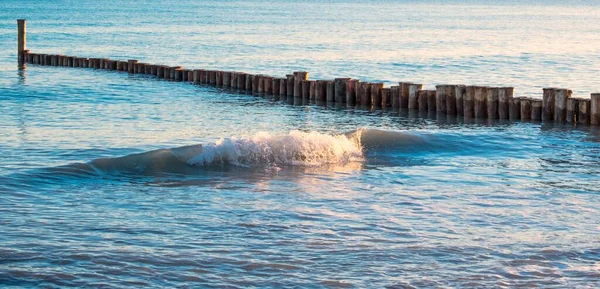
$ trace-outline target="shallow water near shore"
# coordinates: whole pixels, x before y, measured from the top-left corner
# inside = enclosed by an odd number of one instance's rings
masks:
[[[290,105],[269,99],[212,88],[157,80],[150,77],[95,70],[31,66],[20,72],[16,67],[16,18],[28,18],[28,46],[32,51],[140,60],[149,62],[283,75],[298,69],[311,71],[311,78],[351,77],[388,82],[406,80],[424,83],[426,88],[442,83],[514,85],[518,95],[538,96],[545,85],[573,88],[575,96],[584,96],[595,90],[600,60],[598,22],[600,13],[596,2],[541,6],[490,1],[455,4],[392,2],[285,2],[227,1],[208,3],[193,1],[132,2],[110,1],[19,2],[10,0],[0,3],[0,233],[0,287],[81,287],[120,288],[143,287],[338,287],[437,288],[501,287],[596,288],[600,286],[600,208],[600,128],[531,122],[489,122],[404,111],[398,113],[309,105]]]

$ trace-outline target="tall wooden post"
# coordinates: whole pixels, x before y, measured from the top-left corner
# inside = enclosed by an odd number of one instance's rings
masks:
[[[495,87],[488,87],[486,90],[486,98],[487,118],[492,119],[498,119],[498,109],[499,89]]]
[[[542,120],[545,121],[550,121],[554,119],[554,114],[555,114],[554,110],[555,100],[555,89],[553,88],[544,88],[543,91],[543,107]]]
[[[18,28],[18,64],[19,66],[23,66],[25,62],[25,55],[24,51],[26,50],[26,20],[24,19],[19,19],[17,20]]]
[[[591,95],[590,110],[590,121],[592,125],[600,125],[600,93],[592,93]]]
[[[555,101],[554,106],[554,120],[560,122],[565,122],[566,120],[567,108],[567,100],[571,97],[572,91],[567,89],[556,89],[554,92],[554,97]]]
[[[449,115],[457,115],[457,101],[456,89],[457,85],[447,85],[445,86],[446,90],[446,113]]]
[[[346,101],[347,105],[352,106],[356,105],[356,94],[357,86],[359,82],[359,80],[355,79],[351,79],[347,82],[346,93]]]

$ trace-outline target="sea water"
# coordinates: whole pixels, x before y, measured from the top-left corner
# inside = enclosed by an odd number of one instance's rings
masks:
[[[16,63],[16,18],[28,19],[28,48],[35,52],[124,59],[192,68],[222,69],[282,76],[296,70],[309,70],[311,78],[351,77],[390,84],[400,81],[422,82],[427,90],[444,83],[515,86],[516,95],[540,97],[542,87],[566,87],[582,98],[600,90],[600,7],[597,1],[548,1],[525,4],[520,1],[268,1],[1,1],[0,8],[0,287],[86,288],[181,287],[313,287],[430,288],[499,287],[596,288],[600,286],[600,128],[536,122],[466,121],[459,118],[405,111],[397,113],[308,105],[289,105],[275,100],[207,87],[157,80],[151,77],[88,69],[30,66],[18,71]]]

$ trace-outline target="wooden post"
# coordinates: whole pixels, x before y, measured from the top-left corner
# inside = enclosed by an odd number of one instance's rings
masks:
[[[157,74],[156,74],[158,78],[164,78],[165,72],[165,67],[161,65],[160,65],[158,66],[157,67]]]
[[[578,104],[579,100],[578,98],[569,98],[567,99],[566,110],[566,121],[570,123],[578,123],[577,114],[578,116],[579,102]]]
[[[194,82],[193,79],[193,75],[194,71],[190,69],[188,69],[187,72],[187,81],[192,83]],[[152,66],[154,66],[153,64]]]
[[[320,102],[318,103],[325,102],[326,100],[326,89],[323,89],[323,86],[326,86],[326,82],[322,80],[317,80],[315,84],[315,102]]]
[[[487,108],[486,104],[487,96],[487,87],[478,86],[474,86],[474,117],[483,119],[487,117]]]
[[[245,91],[246,89],[246,82],[247,74],[245,73],[239,73],[238,78],[238,89],[241,91]]]
[[[509,108],[509,119],[512,120],[520,120],[521,118],[521,98],[516,98],[514,97],[510,99]]]
[[[566,89],[556,89],[555,92],[554,116],[554,120],[560,122],[565,122],[566,120],[567,108],[567,99],[571,98],[572,92],[573,91]]]
[[[26,49],[26,20],[24,19],[19,19],[17,20],[18,32],[18,49],[17,53],[18,57],[18,63],[19,67],[22,67],[25,63],[25,61],[24,56],[25,58],[24,52]]]
[[[446,103],[446,97],[447,99],[446,90],[446,85],[436,85],[436,111],[438,112],[445,113],[447,112]]]
[[[376,109],[381,109],[382,105],[382,91],[384,84],[382,83],[372,83],[371,88],[371,98],[373,107],[378,108]]]
[[[280,96],[280,100],[286,100],[287,98],[287,77],[285,78],[280,78],[280,82],[279,80],[280,86],[280,90],[279,88]]]
[[[135,64],[136,64],[140,61],[136,60],[128,60],[128,72],[133,74],[134,72],[135,74]]]
[[[456,114],[460,116],[464,116],[465,106],[464,106],[466,91],[466,86],[464,85],[456,85],[455,88],[456,108]],[[472,104],[471,107],[472,109]]]
[[[286,90],[286,94],[288,98],[293,98],[294,94],[294,87],[295,81],[294,76],[293,74],[289,74],[287,75],[286,76],[286,86],[287,84]]]
[[[262,83],[261,78],[262,80],[262,75],[258,74],[260,75],[255,75],[252,80],[252,94],[258,94],[261,92],[261,88],[260,84]]]
[[[361,82],[360,85],[360,94],[361,98],[360,105],[362,108],[366,107],[370,108],[372,104],[371,97],[371,83],[367,82]]]
[[[333,103],[335,100],[335,85],[334,81],[326,81],[326,99],[327,103]]]
[[[385,111],[386,110],[391,106],[391,88],[384,88],[381,90],[382,100],[382,107]]]
[[[431,90],[427,91],[427,107],[428,111],[433,112],[437,111],[436,110],[436,105],[437,97],[436,95],[437,91],[435,90]]]
[[[399,82],[399,108],[402,109],[407,109],[409,106],[409,87],[412,82]]]
[[[592,93],[591,95],[590,108],[590,123],[593,125],[600,125],[600,93]]]
[[[222,74],[222,87],[224,88],[228,88],[230,85],[230,72],[226,71],[223,71]]]
[[[238,89],[237,83],[238,84],[239,73],[237,72],[231,72],[230,75],[230,84],[229,86],[230,88],[235,90]]]
[[[222,87],[222,73],[224,72],[220,71],[215,71],[215,86],[218,87]]]
[[[399,85],[397,86],[392,86],[390,87],[391,91],[391,106],[393,111],[399,111],[400,107],[400,87]]]
[[[445,86],[446,90],[446,113],[449,115],[455,116],[457,113],[457,102],[456,89],[457,85],[447,85]]]
[[[486,90],[486,98],[487,118],[490,119],[498,119],[498,104],[499,92],[498,88],[494,87],[487,87]]]
[[[525,98],[521,98],[521,120],[523,121],[530,120],[531,118],[532,113],[531,104],[531,99],[529,98],[523,97]]]
[[[360,80],[354,79],[349,79],[346,83],[346,102],[348,106],[355,106],[356,104],[356,88],[359,81]]]
[[[313,80],[310,80],[309,89],[309,100],[314,103],[316,99],[316,93],[317,81]]]
[[[578,123],[588,125],[590,124],[590,105],[591,100],[589,99],[579,99],[578,102],[578,112],[577,119]]]
[[[422,90],[423,86],[422,84],[416,84],[412,83],[408,85],[409,90],[408,101],[409,101],[408,106],[409,109],[419,109],[418,91]]]
[[[294,81],[293,88],[293,94],[294,98],[302,98],[302,82],[308,80],[309,73],[304,71],[295,71],[297,72],[293,72]]]
[[[345,103],[346,101],[346,91],[350,78],[335,78],[334,82],[335,84],[334,92],[335,98],[335,102],[338,103]]]
[[[418,107],[419,111],[427,111],[428,109],[428,98],[427,100],[428,91],[426,90],[419,90],[418,93]]]
[[[264,84],[264,93],[269,96],[272,96],[273,94],[273,89],[272,85],[273,81],[273,77],[269,76],[265,76],[263,80]]]
[[[213,86],[216,86],[217,84],[217,71],[213,70],[209,70],[208,72],[209,76],[209,84]]]
[[[555,100],[555,89],[553,88],[544,88],[543,91],[543,107],[542,120],[545,121],[550,121],[554,119],[554,114],[555,114],[554,110]]]
[[[273,92],[272,94],[277,98],[275,99],[279,99],[280,93],[281,84],[280,83],[281,80],[278,78],[274,77],[273,79],[272,77],[272,86]]]
[[[498,95],[498,118],[501,119],[509,119],[510,101],[513,97],[514,89],[513,87],[501,87],[503,88],[499,88]]]
[[[310,100],[310,89],[311,81],[307,80],[303,81],[302,82],[302,99],[307,102]]]
[[[256,74],[252,79],[252,94],[255,95],[262,95],[264,92],[264,81],[265,75],[260,74]]]
[[[537,121],[541,121],[543,108],[543,100],[541,99],[531,99],[531,120]]]

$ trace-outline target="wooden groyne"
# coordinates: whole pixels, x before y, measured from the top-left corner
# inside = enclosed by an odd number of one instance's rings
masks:
[[[513,87],[495,87],[454,84],[437,85],[434,90],[424,90],[422,84],[402,82],[388,88],[382,83],[366,82],[350,78],[338,78],[331,80],[310,80],[308,71],[297,71],[282,77],[233,71],[227,71],[203,69],[186,69],[181,66],[169,66],[139,62],[139,60],[115,60],[104,58],[89,58],[56,54],[45,54],[33,53],[26,49],[26,20],[18,19],[18,60],[21,67],[27,64],[112,70],[132,74],[150,75],[162,79],[223,88],[238,93],[267,96],[293,104],[309,104],[343,106],[374,110],[389,110],[396,111],[404,109],[463,117],[467,119],[514,120],[528,120],[600,126],[600,93],[592,93],[590,98],[573,98],[571,90],[562,88],[543,88],[543,98],[515,97]]]

